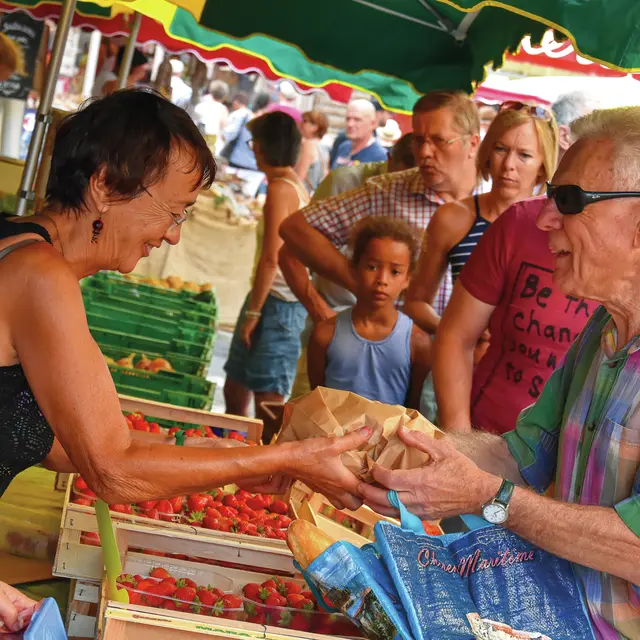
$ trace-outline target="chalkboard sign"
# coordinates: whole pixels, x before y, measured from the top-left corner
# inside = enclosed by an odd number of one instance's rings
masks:
[[[34,19],[26,13],[18,11],[4,15],[0,21],[0,32],[12,39],[20,46],[24,60],[24,74],[14,74],[7,80],[0,83],[0,97],[26,100],[33,83],[35,67],[43,30],[43,22]]]

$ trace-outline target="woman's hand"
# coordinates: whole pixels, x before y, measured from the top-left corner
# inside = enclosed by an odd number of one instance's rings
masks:
[[[381,514],[398,517],[398,511],[390,506],[386,495],[389,489],[397,490],[399,499],[408,510],[424,520],[437,520],[445,517],[476,512],[498,492],[501,479],[482,470],[470,459],[458,451],[446,439],[433,439],[419,432],[401,428],[398,435],[405,444],[429,454],[430,459],[424,466],[409,470],[392,470],[376,465],[372,471],[374,478],[383,488],[360,483],[359,490],[366,504]]]
[[[257,327],[260,318],[250,316],[246,316],[244,320],[241,328],[240,335],[242,341],[246,346],[249,350],[251,348],[252,338],[254,332]]]
[[[359,479],[345,467],[341,460],[341,454],[358,448],[370,438],[372,431],[369,427],[364,427],[345,436],[336,436],[312,438],[294,443],[287,443],[281,446],[287,448],[287,454],[290,458],[291,475],[303,482],[313,490],[321,493],[331,500],[332,504],[339,509],[345,508],[353,510],[362,506],[362,498],[358,492]]]
[[[25,596],[21,592],[4,582],[0,582],[0,634],[11,633],[23,630],[29,623],[33,614],[39,606],[39,603]]]

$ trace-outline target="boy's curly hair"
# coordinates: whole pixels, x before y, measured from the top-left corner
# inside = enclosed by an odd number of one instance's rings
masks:
[[[410,256],[409,272],[413,271],[415,267],[420,244],[417,236],[417,232],[403,220],[389,217],[371,216],[364,218],[357,222],[352,231],[350,239],[350,247],[352,251],[352,265],[357,265],[373,239],[390,238],[395,241],[405,244],[409,248]]]

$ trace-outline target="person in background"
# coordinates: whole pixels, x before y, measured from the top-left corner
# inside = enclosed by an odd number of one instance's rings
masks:
[[[270,104],[267,109],[267,112],[274,112],[278,111],[283,112],[291,116],[298,123],[302,122],[302,113],[297,106],[298,95],[295,88],[291,82],[285,81],[280,81],[278,88],[278,102]]]
[[[266,113],[268,108],[271,103],[271,98],[268,92],[261,92],[256,95],[253,100],[251,107],[254,117],[258,117]]]
[[[402,132],[398,124],[395,120],[388,118],[384,126],[379,126],[376,130],[376,138],[383,147],[387,149],[393,147],[398,140],[402,137]]]
[[[282,221],[308,203],[308,195],[294,168],[298,158],[302,137],[294,119],[282,112],[266,113],[248,124],[258,168],[265,174],[268,182],[266,201],[257,231],[259,251],[251,291],[248,295],[237,322],[225,368],[227,376],[224,389],[227,413],[248,416],[252,397],[255,401],[256,415],[263,420],[262,402],[283,402],[290,392],[300,351],[300,334],[304,326],[306,311],[287,284],[278,266],[278,253],[282,244],[278,231]]]
[[[181,78],[185,70],[185,64],[180,60],[175,58],[170,60],[171,72],[171,100],[175,105],[185,109],[189,107],[192,96],[192,88]]]
[[[406,445],[428,453],[428,465],[412,470],[392,471],[379,466],[373,470],[374,480],[383,487],[361,484],[360,490],[369,505],[387,515],[398,515],[388,507],[388,488],[396,489],[407,510],[428,521],[461,514],[482,513],[489,521],[506,528],[544,550],[571,562],[585,599],[585,607],[599,640],[628,640],[640,638],[640,358],[640,107],[594,111],[571,126],[577,140],[562,158],[537,217],[537,225],[553,258],[549,266],[556,292],[566,301],[566,314],[542,330],[549,335],[554,330],[556,339],[584,297],[601,303],[549,379],[535,403],[523,410],[504,437],[473,431],[466,425],[467,433],[448,433],[440,440],[403,429],[398,434]],[[532,303],[524,310],[526,335],[532,319],[528,312],[535,306],[535,314],[551,300],[536,269],[525,270],[514,292],[514,304],[522,305],[521,291]],[[486,233],[481,242],[508,218],[508,212]],[[520,325],[521,316],[513,315],[504,319]],[[448,353],[451,360],[460,354]]]
[[[328,155],[322,146],[321,141],[328,129],[329,124],[327,116],[319,111],[310,111],[303,114],[300,126],[302,137],[302,146],[300,156],[296,168],[296,172],[306,185],[308,191],[311,195],[328,173]]]
[[[498,113],[498,107],[493,105],[480,104],[478,108],[480,118],[481,126],[481,138],[483,139],[487,132],[490,126]]]
[[[346,140],[338,146],[334,160],[331,166],[332,169],[358,163],[384,161],[387,156],[385,149],[379,144],[374,135],[377,124],[375,108],[369,100],[363,99],[351,100],[347,107],[346,120]]]
[[[225,126],[230,113],[224,103],[229,94],[229,87],[227,83],[219,80],[214,80],[209,86],[208,90],[202,98],[200,102],[195,106],[193,119],[203,133],[208,136],[216,136],[216,150],[222,149],[221,133]]]
[[[150,66],[147,57],[137,49],[134,49],[129,76],[126,84],[127,88],[138,86],[146,79]],[[122,46],[118,51],[115,64],[114,71],[105,73],[102,78],[102,86],[98,87],[94,86],[94,95],[105,96],[110,94],[118,89],[118,80],[125,49]]]
[[[227,123],[222,132],[224,142],[224,146],[220,154],[228,160],[229,166],[236,168],[257,171],[258,169],[254,152],[251,147],[251,134],[247,126],[254,114],[248,107],[249,101],[247,94],[240,92],[234,95],[232,102],[232,108]]]
[[[280,250],[279,263],[287,281],[299,300],[303,303],[309,314],[304,332],[301,337],[302,349],[292,393],[293,399],[310,391],[307,369],[307,342],[315,323],[332,317],[338,312],[355,304],[356,300],[352,292],[329,280],[315,274],[311,281],[305,267],[285,245]],[[398,141],[390,154],[388,162],[370,163],[337,169],[330,173],[320,185],[313,196],[313,202],[346,192],[363,185],[369,178],[384,174],[408,170],[415,166],[415,159],[412,146],[412,134],[407,134]],[[349,248],[345,245],[339,250],[346,254]]]
[[[553,104],[551,108],[558,126],[558,130],[559,160],[564,154],[574,141],[571,131],[571,123],[591,112],[594,107],[594,101],[590,99],[587,95],[579,91],[576,91],[559,96]]]
[[[485,180],[491,179],[491,191],[456,202],[447,203],[438,208],[428,226],[424,238],[418,273],[407,293],[405,311],[424,330],[434,334],[440,319],[431,306],[449,264],[454,282],[483,234],[498,217],[515,202],[532,197],[535,187],[542,187],[553,174],[557,160],[557,128],[552,114],[544,108],[519,102],[505,102],[480,145],[477,158],[478,171]]]
[[[381,217],[370,217],[360,221],[353,230],[351,263],[357,285],[357,304],[316,325],[309,341],[308,352],[308,369],[311,388],[322,386],[349,391],[374,401],[417,408],[424,379],[430,369],[431,341],[407,316],[396,308],[397,300],[408,286],[419,246],[414,232],[404,221]]]

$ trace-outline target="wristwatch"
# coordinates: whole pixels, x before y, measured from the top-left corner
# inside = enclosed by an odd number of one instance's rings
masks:
[[[514,484],[508,480],[504,479],[496,496],[491,502],[487,503],[482,506],[482,515],[485,520],[492,524],[503,524],[508,519],[509,502],[512,496],[514,489]]]

